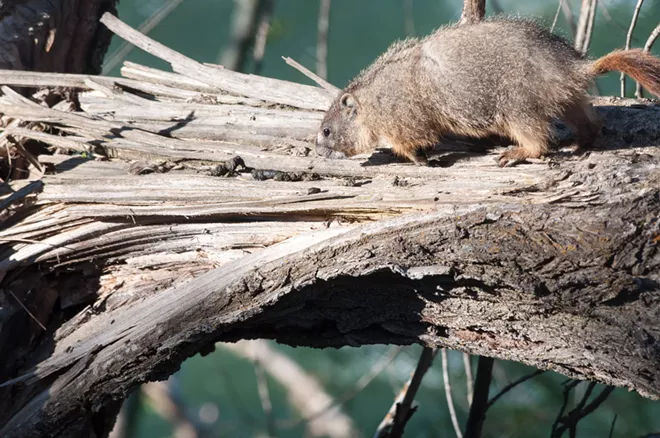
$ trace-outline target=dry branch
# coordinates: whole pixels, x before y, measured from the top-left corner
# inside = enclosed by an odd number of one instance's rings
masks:
[[[127,63],[122,78],[0,72],[0,83],[23,86],[41,83],[78,87],[81,109],[46,106],[4,88],[0,108],[6,117],[36,124],[33,130],[19,124],[6,131],[14,137],[38,140],[64,153],[36,157],[50,170],[36,180],[16,181],[2,195],[0,319],[23,329],[10,337],[6,323],[0,327],[0,339],[10,339],[0,370],[0,436],[32,436],[45,431],[52,436],[88,435],[109,429],[122,399],[142,382],[167,378],[183,360],[216,342],[266,337],[294,345],[329,346],[415,343],[517,361],[570,376],[630,388],[648,397],[660,398],[660,357],[655,347],[660,293],[660,175],[660,110],[648,102],[604,98],[594,101],[606,127],[598,149],[582,155],[558,153],[544,161],[502,170],[494,162],[497,150],[477,153],[457,143],[435,149],[436,168],[397,163],[386,150],[352,160],[327,160],[313,155],[313,140],[321,118],[333,96],[324,89],[238,73],[195,62],[140,35],[108,15],[103,20],[133,43],[171,62],[174,74]],[[3,291],[10,290],[46,328],[46,333]],[[249,169],[225,167],[238,154]]]
[[[646,42],[644,46],[644,51],[650,52],[652,47],[656,40],[660,35],[660,23],[651,33]],[[642,89],[641,84],[637,83],[636,85],[635,98],[643,98],[643,93]]]
[[[626,37],[625,50],[629,50],[631,46],[632,36],[637,23],[638,16],[644,0],[637,0],[637,1]],[[620,77],[621,89],[621,97],[625,97],[626,93],[626,77],[624,73],[621,73]]]
[[[485,6],[486,0],[464,0],[464,4],[460,20],[459,21],[460,24],[464,24],[475,23],[483,19],[485,15]]]

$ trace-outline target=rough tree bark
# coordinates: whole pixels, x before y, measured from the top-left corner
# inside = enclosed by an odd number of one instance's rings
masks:
[[[328,161],[310,154],[320,118],[333,96],[323,89],[228,71],[194,61],[133,33],[106,15],[104,22],[123,37],[171,63],[175,74],[130,64],[122,70],[127,79],[1,71],[0,83],[15,86],[69,86],[81,89],[79,110],[62,102],[50,108],[3,88],[0,112],[17,123],[2,134],[8,139],[37,139],[63,152],[38,157],[50,172],[13,183],[0,201],[0,356],[0,436],[104,436],[109,432],[121,402],[139,383],[166,378],[190,355],[211,350],[215,342],[269,337],[293,345],[328,347],[382,343],[443,347],[524,363],[570,376],[630,388],[651,399],[660,398],[660,306],[660,110],[650,101],[596,99],[605,129],[598,149],[581,155],[562,150],[541,161],[508,169],[497,168],[494,150],[475,152],[459,143],[436,148],[433,168],[397,163],[385,151],[357,160]],[[228,164],[238,153],[252,172]],[[70,155],[70,151],[91,151],[103,161]]]

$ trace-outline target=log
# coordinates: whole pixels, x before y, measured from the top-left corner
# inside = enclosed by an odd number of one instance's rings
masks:
[[[654,400],[660,397],[660,351],[657,347],[660,286],[660,111],[652,101],[606,98],[593,100],[605,127],[597,149],[573,154],[568,136],[547,159],[502,170],[496,165],[497,147],[479,151],[462,140],[436,147],[429,168],[398,162],[387,150],[349,160],[328,160],[314,155],[313,135],[334,91],[286,82],[287,94],[268,89],[274,80],[232,72],[190,60],[128,30],[112,16],[102,20],[131,40],[135,37],[177,66],[172,74],[129,64],[141,78],[88,77],[46,73],[0,72],[0,84],[28,87],[45,83],[78,87],[81,109],[64,103],[53,106],[21,96],[5,86],[0,101],[0,113],[16,123],[6,130],[7,140],[45,142],[55,153],[37,156],[47,173],[29,167],[28,178],[11,182],[10,191],[0,193],[0,350],[0,436],[106,436],[123,400],[141,383],[168,378],[186,358],[222,342],[261,338],[320,348],[377,344],[419,344],[516,361],[569,376],[628,388]],[[226,168],[238,154],[246,165]],[[209,136],[214,130],[228,137]]]

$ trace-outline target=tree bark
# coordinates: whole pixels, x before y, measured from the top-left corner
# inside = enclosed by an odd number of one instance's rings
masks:
[[[116,0],[59,0],[55,1],[33,0],[3,2],[0,20],[0,69],[97,74],[101,71],[101,65],[112,35],[105,27],[99,25],[98,20],[105,11],[115,13]]]
[[[49,109],[3,87],[0,109],[6,117],[37,124],[8,128],[2,135],[16,139],[36,139],[65,151],[87,151],[104,160],[61,154],[38,156],[49,173],[13,183],[0,202],[0,436],[106,436],[124,398],[142,382],[166,379],[186,358],[224,342],[268,337],[292,345],[327,347],[414,343],[516,361],[570,376],[630,388],[651,399],[660,397],[659,305],[660,293],[660,122],[660,115],[653,104],[630,100],[596,99],[604,128],[597,149],[577,156],[564,149],[544,161],[501,170],[494,162],[497,152],[436,148],[433,168],[394,163],[390,154],[379,152],[365,160],[328,160],[310,155],[318,123],[333,94],[323,89],[233,72],[198,63],[142,37],[134,42],[171,62],[175,73],[128,65],[142,80],[0,71],[0,83],[18,86],[67,84],[88,91],[80,95],[80,110],[59,104]],[[129,38],[137,38],[107,15],[103,20]],[[225,129],[233,140],[208,138],[207,132]],[[226,165],[238,153],[248,169]],[[183,128],[197,123],[201,133]]]

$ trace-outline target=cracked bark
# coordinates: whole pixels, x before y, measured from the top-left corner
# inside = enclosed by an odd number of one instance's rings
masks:
[[[152,78],[127,79],[57,75],[2,74],[3,85],[61,84],[96,91],[80,95],[80,111],[41,106],[10,93],[0,96],[0,107],[6,116],[59,128],[68,137],[15,127],[12,135],[37,139],[67,150],[85,150],[89,142],[113,152],[106,161],[85,160],[67,155],[40,156],[55,172],[19,187],[1,202],[0,244],[0,436],[106,436],[123,399],[142,382],[169,377],[187,357],[210,350],[217,341],[268,338],[293,345],[324,347],[416,343],[516,361],[570,376],[633,389],[646,397],[660,398],[658,331],[660,287],[660,110],[649,102],[599,98],[597,105],[604,127],[599,149],[582,155],[552,154],[547,161],[502,170],[493,163],[498,151],[442,162],[445,167],[423,168],[396,163],[378,151],[365,164],[354,160],[332,161],[306,155],[329,97],[322,89],[223,71],[167,51],[178,73],[127,66]],[[250,167],[320,174],[312,181],[256,181],[245,175],[211,178],[195,160],[215,164],[239,153]],[[154,157],[184,160],[191,168],[147,175],[129,174],[127,158],[154,161]],[[163,134],[162,126],[193,110],[203,117],[200,125]],[[44,333],[6,291],[11,291],[48,329]],[[204,136],[231,126],[236,143]],[[276,139],[254,132],[256,124],[281,131]],[[157,127],[138,117],[149,112]]]
[[[570,376],[633,388],[646,397],[660,397],[660,351],[658,343],[660,253],[658,249],[660,193],[655,189],[628,203],[607,204],[583,209],[558,206],[500,206],[486,209],[468,208],[451,215],[441,214],[406,217],[349,230],[328,230],[312,245],[306,236],[296,237],[132,305],[96,315],[91,314],[77,327],[83,338],[73,335],[60,340],[51,356],[20,380],[24,385],[2,389],[30,395],[33,401],[21,408],[4,410],[2,436],[29,436],[47,429],[52,436],[71,436],[82,424],[106,417],[106,406],[116,409],[119,401],[139,382],[163,378],[175,371],[181,360],[213,342],[269,337],[288,344],[327,347],[378,343],[417,344],[450,348],[524,363]]]

